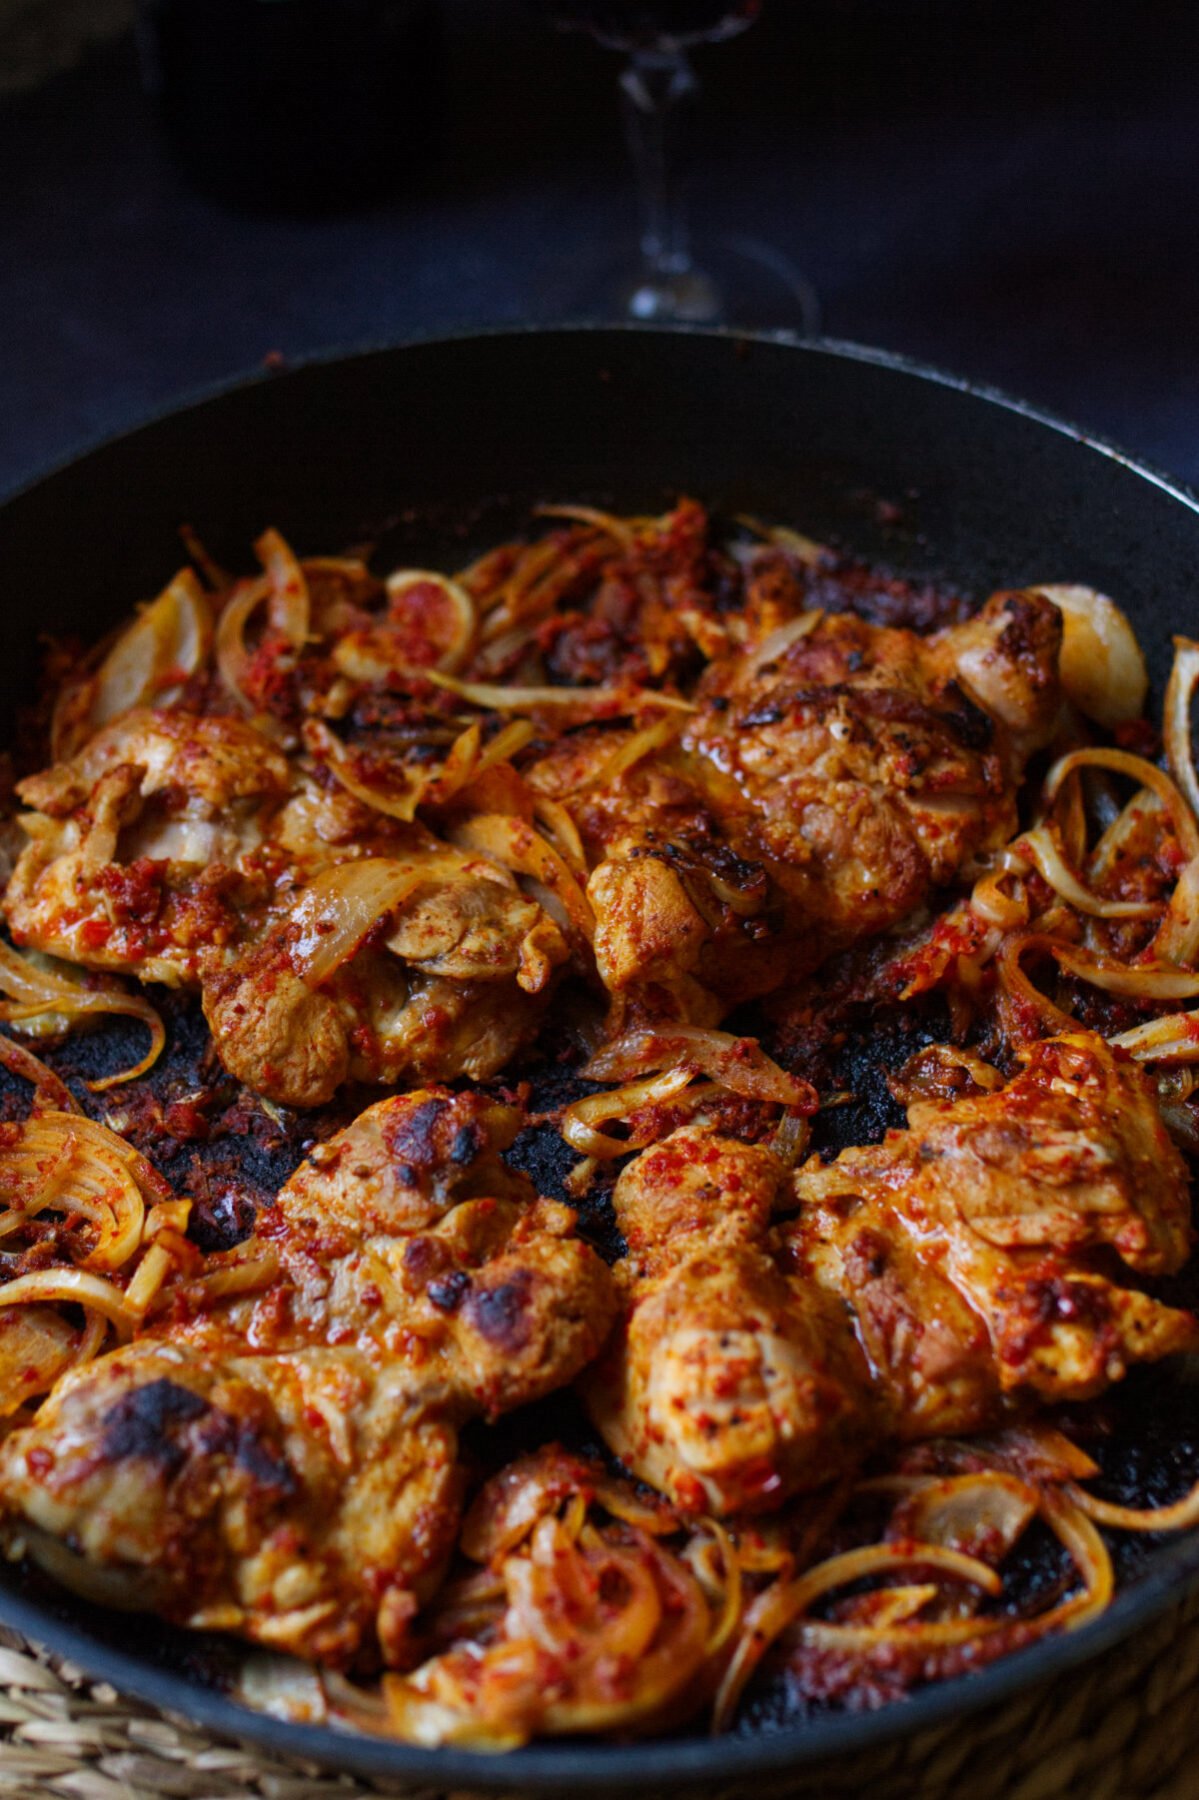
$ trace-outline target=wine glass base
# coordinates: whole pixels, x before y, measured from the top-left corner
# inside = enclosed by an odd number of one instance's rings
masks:
[[[693,268],[675,274],[651,277],[644,268],[636,271],[623,270],[612,285],[617,309],[622,316],[641,322],[719,324],[756,329],[783,329],[816,336],[820,328],[820,306],[811,284],[781,252],[752,238],[721,237],[698,241]]]

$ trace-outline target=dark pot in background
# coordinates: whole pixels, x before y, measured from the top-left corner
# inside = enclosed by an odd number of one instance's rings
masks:
[[[350,206],[402,187],[428,158],[438,123],[443,72],[440,21],[436,0],[141,0],[139,36],[146,85],[158,100],[164,129],[179,165],[195,184],[226,203],[250,208],[304,211]]]

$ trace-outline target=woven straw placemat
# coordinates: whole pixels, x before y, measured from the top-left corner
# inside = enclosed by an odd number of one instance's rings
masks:
[[[1005,1705],[871,1751],[808,1770],[782,1786],[762,1779],[720,1791],[714,1800],[765,1800],[769,1794],[802,1796],[809,1800],[1063,1800],[1199,1800],[1199,1595],[1170,1615],[1092,1663]],[[90,1681],[77,1669],[0,1627],[0,1793],[8,1800],[155,1800],[164,1795],[186,1800],[347,1800],[374,1794],[408,1794],[411,1800],[473,1800],[470,1795],[356,1780],[214,1738],[179,1719],[123,1699],[111,1686]]]

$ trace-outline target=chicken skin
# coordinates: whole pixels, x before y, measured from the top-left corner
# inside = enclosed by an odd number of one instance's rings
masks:
[[[878,1442],[972,1432],[995,1425],[1015,1406],[1087,1399],[1122,1377],[1130,1365],[1199,1346],[1199,1321],[1113,1278],[1117,1260],[1144,1277],[1177,1271],[1190,1253],[1191,1231],[1186,1175],[1142,1071],[1091,1034],[1079,1031],[1022,1052],[1022,1072],[996,1093],[912,1105],[909,1129],[789,1177],[769,1150],[687,1125],[636,1159],[619,1176],[613,1202],[629,1251],[617,1268],[625,1303],[623,1326],[584,1383],[593,1417],[609,1445],[636,1472],[684,1508],[727,1513],[775,1507],[790,1493],[821,1485]]]
[[[802,1212],[789,1234],[798,1263],[851,1298],[869,1355],[893,1393],[897,1430],[915,1436],[939,1367],[955,1360],[962,1400],[938,1429],[969,1430],[979,1424],[986,1381],[967,1378],[975,1334],[962,1331],[963,1304],[983,1324],[990,1383],[999,1395],[1053,1402],[1087,1398],[1123,1376],[1128,1366],[1197,1346],[1196,1319],[1114,1279],[1119,1263],[1145,1277],[1181,1269],[1193,1242],[1185,1167],[1161,1120],[1153,1090],[1142,1071],[1091,1033],[1075,1031],[1021,1051],[1021,1072],[1000,1091],[957,1100],[919,1101],[909,1108],[909,1126],[877,1147],[845,1151],[831,1166],[808,1165],[795,1180]],[[960,1297],[950,1314],[937,1301],[948,1283]]]
[[[293,1653],[341,1662],[376,1644],[386,1661],[401,1659],[405,1625],[438,1580],[456,1538],[464,1480],[456,1449],[459,1428],[474,1416],[495,1417],[567,1384],[599,1350],[616,1312],[612,1278],[600,1259],[574,1236],[570,1209],[540,1198],[501,1161],[520,1115],[477,1094],[431,1090],[378,1102],[295,1173],[235,1261],[263,1261],[277,1270],[267,1290],[214,1302],[184,1280],[145,1335],[64,1379],[29,1428],[12,1433],[0,1450],[0,1504],[30,1530],[31,1548],[65,1581],[198,1627],[227,1629]]]
[[[974,620],[930,636],[872,625],[853,615],[804,615],[767,637],[712,660],[696,688],[696,709],[672,742],[633,737],[595,730],[561,741],[528,774],[531,787],[570,808],[593,866],[589,884],[598,971],[609,992],[699,1023],[712,1023],[736,1001],[763,995],[858,940],[892,927],[924,903],[933,890],[970,877],[982,857],[1010,838],[1016,826],[1015,796],[1028,754],[1047,740],[1059,710],[1060,614],[1041,595],[997,594]]]

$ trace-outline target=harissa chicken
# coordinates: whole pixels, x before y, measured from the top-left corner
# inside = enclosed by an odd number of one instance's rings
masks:
[[[97,650],[57,653],[46,706],[25,734],[5,839],[0,1246],[0,1509],[9,1549],[92,1598],[243,1637],[280,1658],[277,1704],[430,1743],[506,1747],[545,1732],[668,1730],[708,1706],[718,1728],[772,1678],[856,1705],[884,1665],[900,1688],[1082,1622],[1107,1605],[1115,1578],[1102,1533],[1199,1523],[1199,1492],[1141,1512],[1091,1492],[1093,1410],[1130,1370],[1199,1349],[1187,1288],[1199,1033],[1182,1003],[1199,995],[1199,796],[1187,718],[1199,648],[1179,639],[1162,762],[1144,719],[1145,669],[1124,615],[1093,590],[1053,586],[998,593],[981,605],[868,568],[787,531],[743,525],[725,540],[691,501],[658,520],[551,507],[539,532],[489,552],[456,578],[405,568],[382,580],[357,558],[298,558],[276,532],[258,542],[259,574],[233,580],[205,556]],[[1002,1565],[1036,1518],[1055,1536],[1067,1571],[1048,1607],[1008,1597]]]

